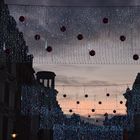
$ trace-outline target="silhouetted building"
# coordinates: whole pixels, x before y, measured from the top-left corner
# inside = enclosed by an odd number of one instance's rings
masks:
[[[82,140],[121,140],[123,137],[126,138],[138,140],[140,136],[140,74],[139,72],[131,90],[128,87],[125,94],[124,92],[124,96],[126,99],[127,115],[121,116],[115,116],[110,119],[106,117],[104,122],[104,126],[96,126],[92,124],[86,123],[81,120],[79,115],[73,114],[70,119],[66,117],[57,101],[57,96],[58,92],[55,88],[55,73],[47,71],[41,71],[37,73],[35,78],[35,72],[33,68],[33,56],[28,54],[28,46],[26,46],[26,42],[24,41],[23,34],[17,29],[15,20],[10,14],[7,5],[1,0],[0,3],[0,69],[0,133],[0,140],[7,140],[11,139],[12,134],[17,134],[17,140],[46,140],[44,139],[53,140],[65,139]]]
[[[129,87],[127,88],[125,93],[123,94],[126,99],[126,104],[127,114],[125,115],[119,116],[115,116],[110,119],[106,118],[104,122],[104,125],[107,126],[119,126],[123,128],[125,137],[124,139],[126,139],[126,137],[130,140],[138,140],[140,137],[140,73],[138,73],[135,80],[131,91]]]
[[[21,105],[20,107],[21,101],[21,85],[25,83],[31,84],[32,82],[34,70],[32,68],[32,61],[33,57],[34,56],[26,54],[28,53],[28,47],[25,42],[23,36],[23,34],[17,29],[15,20],[14,19],[10,14],[8,8],[8,6],[3,2],[5,1],[1,0],[0,3],[0,56],[0,93],[1,91],[0,98],[0,139],[5,140],[9,140],[11,136],[12,133],[18,134],[18,135],[17,139],[24,140],[26,139],[26,135],[22,135],[23,131],[22,127],[24,126],[23,120],[21,116]]]

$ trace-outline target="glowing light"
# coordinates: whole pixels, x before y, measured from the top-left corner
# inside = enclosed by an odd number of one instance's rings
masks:
[[[16,138],[17,136],[16,132],[15,134],[14,132],[11,136],[13,137],[11,138]]]

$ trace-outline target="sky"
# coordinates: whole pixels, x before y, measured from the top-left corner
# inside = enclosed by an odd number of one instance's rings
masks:
[[[24,32],[24,37],[29,47],[29,52],[34,55],[34,68],[36,72],[42,70],[54,71],[56,74],[56,82],[57,90],[59,91],[58,98],[60,105],[65,112],[68,113],[69,109],[73,109],[77,113],[87,116],[90,115],[94,117],[107,112],[113,114],[113,109],[117,110],[117,113],[125,113],[125,101],[122,95],[125,91],[128,85],[132,85],[137,74],[140,70],[139,65],[140,61],[133,61],[133,54],[140,54],[139,43],[140,34],[139,36],[139,7],[134,7],[140,4],[138,0],[97,0],[94,1],[90,0],[70,0],[72,1],[64,0],[59,0],[55,1],[49,0],[6,0],[9,5],[10,12],[17,22],[17,25],[20,31]],[[53,50],[50,54],[44,49],[48,46],[52,46]],[[102,19],[106,16],[109,20],[109,24],[103,24]],[[96,53],[93,57],[89,56],[89,51],[94,49]],[[77,40],[77,34],[82,34],[84,38],[81,41]],[[19,20],[19,16],[25,16],[25,22],[21,23]],[[38,33],[42,38],[38,41],[33,38]],[[60,26],[65,26],[67,31],[63,32],[60,31]],[[121,34],[125,36],[126,40],[122,43],[120,39]],[[91,108],[96,108],[96,113],[91,113]],[[111,96],[108,99],[105,94],[109,92]],[[90,95],[88,99],[83,96],[86,94]],[[67,99],[63,98],[63,94],[67,94]],[[76,105],[76,101],[80,101],[80,105]],[[123,105],[118,104],[122,99]],[[97,104],[102,100],[102,105]],[[101,6],[111,6],[109,7],[99,7]]]

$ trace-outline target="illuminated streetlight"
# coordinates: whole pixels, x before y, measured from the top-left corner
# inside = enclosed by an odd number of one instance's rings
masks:
[[[14,133],[10,135],[12,136],[12,138],[14,139],[18,136],[16,135],[18,134]]]

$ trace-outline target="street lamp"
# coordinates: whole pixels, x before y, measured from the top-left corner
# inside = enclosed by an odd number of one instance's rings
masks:
[[[16,133],[12,133],[11,136],[14,140],[17,136],[17,134]]]

